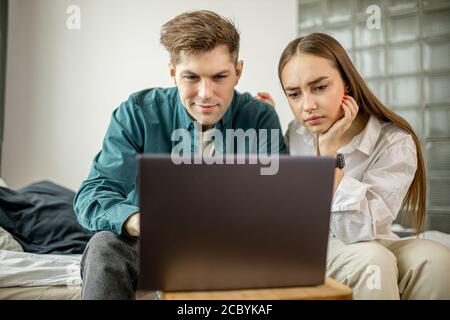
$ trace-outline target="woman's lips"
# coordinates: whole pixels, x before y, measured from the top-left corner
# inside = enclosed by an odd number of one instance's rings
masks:
[[[320,116],[312,116],[314,117],[310,117],[305,120],[305,122],[309,125],[317,125],[321,123],[324,117]]]

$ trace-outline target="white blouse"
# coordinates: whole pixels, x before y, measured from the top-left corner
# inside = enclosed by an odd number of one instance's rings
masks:
[[[413,180],[417,167],[417,160],[416,147],[412,136],[395,124],[383,122],[371,116],[363,131],[352,139],[350,143],[339,149],[338,153],[344,154],[345,160],[344,175],[333,197],[330,230],[331,234],[345,243],[350,243],[380,239],[398,239],[399,237],[391,231],[391,225],[396,218],[404,198]],[[290,123],[285,137],[290,155],[315,155],[315,141],[314,136],[296,120]]]

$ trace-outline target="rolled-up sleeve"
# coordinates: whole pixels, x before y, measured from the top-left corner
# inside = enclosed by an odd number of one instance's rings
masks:
[[[346,243],[352,243],[360,241],[368,241],[376,239],[378,234],[389,234],[387,230],[396,218],[408,190],[413,180],[417,167],[417,154],[414,140],[408,135],[386,148],[363,175],[362,182],[345,174],[338,187],[333,197],[331,219],[330,224],[331,232],[342,241]]]
[[[81,185],[74,199],[74,210],[81,225],[92,231],[107,230],[121,235],[123,224],[130,215],[139,211],[137,204],[130,200],[130,194],[135,193],[136,161],[137,155],[142,152],[139,140],[143,139],[132,113],[133,105],[128,101],[114,111],[107,132],[103,141],[102,149],[94,159],[88,177]]]

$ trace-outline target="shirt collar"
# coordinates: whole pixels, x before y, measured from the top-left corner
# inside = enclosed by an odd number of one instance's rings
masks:
[[[232,128],[232,122],[235,106],[237,102],[237,95],[235,89],[233,93],[233,98],[229,107],[225,113],[222,117],[214,126],[214,128],[221,129],[228,129]],[[195,121],[189,114],[183,104],[180,97],[178,89],[177,92],[176,97],[177,101],[176,102],[179,116],[182,128],[189,129],[194,126]]]
[[[177,109],[181,125],[181,127],[186,129],[188,130],[192,127],[194,127],[194,121],[188,113],[181,100],[178,89],[177,90],[176,97],[176,101]]]
[[[350,143],[340,148],[338,152],[347,154],[351,153],[357,149],[367,155],[371,154],[378,140],[381,130],[385,123],[383,123],[374,116],[370,116],[369,120],[362,132],[355,136]],[[305,142],[313,146],[315,145],[315,136],[296,120],[295,119],[297,128],[296,132],[302,136]]]
[[[350,153],[356,150],[356,149],[367,155],[371,154],[377,142],[383,125],[376,117],[370,116],[369,120],[364,128],[359,134],[354,137],[350,143],[340,149],[339,152],[346,153]]]
[[[313,146],[315,145],[315,139],[314,135],[303,126],[299,121],[295,119],[294,122],[295,120],[296,133],[303,137],[303,140],[310,145]]]

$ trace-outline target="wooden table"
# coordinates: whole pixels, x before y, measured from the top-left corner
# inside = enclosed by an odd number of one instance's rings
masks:
[[[165,300],[352,300],[352,290],[348,287],[328,277],[323,285],[308,287],[280,288],[264,289],[238,290],[210,291],[176,292],[165,292],[159,291],[159,298]]]

